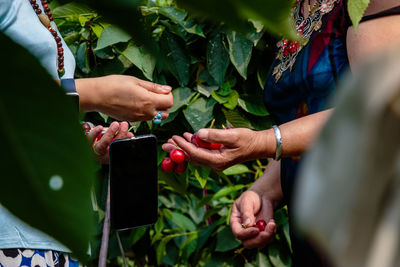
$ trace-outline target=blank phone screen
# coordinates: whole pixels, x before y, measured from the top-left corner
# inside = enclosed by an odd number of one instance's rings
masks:
[[[148,135],[131,139],[117,140],[112,143],[110,147],[110,219],[112,228],[118,230],[128,229],[155,223],[157,219],[158,208],[157,173],[157,142],[156,137],[152,135]]]

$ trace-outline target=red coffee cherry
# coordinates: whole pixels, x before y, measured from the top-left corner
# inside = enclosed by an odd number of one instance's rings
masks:
[[[256,222],[256,226],[260,231],[264,231],[266,227],[267,223],[266,224],[265,220],[259,220]]]
[[[177,165],[174,170],[175,173],[180,174],[184,173],[186,171],[188,163],[187,165],[187,162],[183,161],[185,162],[182,162],[178,164]]]
[[[185,156],[183,151],[179,149],[175,149],[170,152],[170,157],[172,161],[179,164],[180,163],[184,162]]]
[[[164,172],[172,172],[175,168],[176,164],[170,159],[172,158],[167,157],[163,159],[161,163],[161,167]]]
[[[209,145],[209,149],[214,150],[219,150],[221,148],[222,144],[210,143]]]
[[[192,134],[191,143],[197,146],[197,147],[206,148],[208,149],[210,145],[210,143],[202,140],[198,137],[197,133]]]

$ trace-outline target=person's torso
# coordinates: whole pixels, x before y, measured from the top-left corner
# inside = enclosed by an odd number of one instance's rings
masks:
[[[264,101],[268,110],[275,119],[277,124],[285,123],[301,117],[321,111],[332,107],[332,100],[334,99],[337,83],[341,78],[348,68],[348,61],[345,40],[348,24],[347,14],[342,0],[317,0],[316,4],[311,11],[309,17],[304,19],[302,15],[301,4],[298,0],[294,7],[293,14],[297,29],[302,35],[299,42],[284,40],[278,41],[278,52],[271,68],[264,92]],[[300,158],[283,158],[282,163],[282,187],[286,199],[290,201],[291,192]]]

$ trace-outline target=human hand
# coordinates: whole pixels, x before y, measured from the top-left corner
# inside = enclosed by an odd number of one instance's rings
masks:
[[[217,171],[221,171],[238,163],[263,157],[265,144],[269,142],[265,138],[269,136],[263,134],[263,130],[258,132],[243,128],[237,128],[226,130],[212,129],[202,129],[197,132],[198,137],[202,140],[211,143],[222,144],[221,148],[217,150],[211,150],[199,147],[191,143],[192,133],[184,133],[184,138],[179,136],[174,136],[165,144],[161,147],[167,152],[171,152],[177,146],[185,152],[186,160],[192,164],[196,165],[205,166]]]
[[[251,190],[247,190],[234,202],[230,218],[230,226],[235,237],[241,241],[244,247],[249,248],[261,248],[273,241],[276,233],[276,224],[273,218],[274,210],[273,201],[270,201],[268,198],[262,197],[256,192]],[[258,220],[265,220],[267,224],[264,231],[260,231],[255,225]]]
[[[130,76],[124,75],[111,75],[97,78],[80,79],[76,80],[76,86],[80,96],[80,107],[85,111],[96,111],[101,112],[119,120],[136,121],[141,121],[150,120],[160,111],[164,120],[168,117],[168,111],[173,105],[173,97],[171,92],[172,88],[169,86],[160,85]]]
[[[101,126],[97,126],[90,130],[87,136],[95,154],[98,161],[102,164],[109,164],[109,147],[112,141],[116,139],[120,139],[129,138],[135,136],[130,132],[128,132],[129,128],[129,124],[126,122],[117,123],[119,122],[113,122],[106,130],[103,136],[99,140],[97,137],[101,135],[103,130],[106,129]]]

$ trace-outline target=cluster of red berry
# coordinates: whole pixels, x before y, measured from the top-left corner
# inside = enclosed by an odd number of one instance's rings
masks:
[[[183,151],[179,149],[175,149],[170,152],[169,157],[166,157],[162,160],[161,165],[162,170],[166,172],[171,172],[173,171],[178,174],[181,174],[186,171],[187,166],[187,162],[185,160],[185,156]]]

